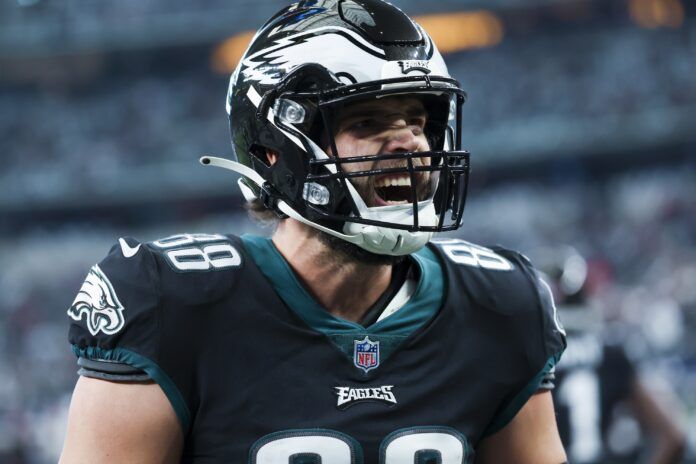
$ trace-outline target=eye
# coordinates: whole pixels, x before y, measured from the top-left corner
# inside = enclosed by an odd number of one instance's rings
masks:
[[[371,119],[361,119],[354,122],[349,125],[349,130],[365,130],[374,128],[378,126],[377,120],[369,118]]]
[[[414,117],[409,120],[409,124],[419,126],[421,129],[425,127],[426,123],[426,117],[422,116],[418,116],[420,117]]]
[[[423,134],[425,127],[427,122],[425,117],[416,117],[409,119],[408,123],[414,135],[419,135]]]

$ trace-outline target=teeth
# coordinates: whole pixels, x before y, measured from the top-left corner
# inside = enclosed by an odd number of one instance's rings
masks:
[[[383,177],[378,179],[375,184],[376,187],[403,186],[411,186],[411,181],[409,176],[389,176],[387,177]]]

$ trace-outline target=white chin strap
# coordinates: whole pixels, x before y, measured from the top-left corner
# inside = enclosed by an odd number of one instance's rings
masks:
[[[288,216],[314,228],[354,244],[372,253],[386,255],[405,255],[418,251],[432,238],[433,232],[417,232],[356,223],[346,221],[342,233],[313,222],[304,217],[282,200],[278,200],[277,206],[280,211]],[[377,219],[400,224],[411,224],[413,219],[413,205],[394,205],[364,209],[360,208],[364,217],[368,219]],[[202,156],[199,161],[204,165],[215,166],[236,172],[246,177],[260,187],[266,182],[262,176],[252,169],[240,163],[219,157],[209,156]],[[418,202],[418,216],[421,221],[421,225],[432,226],[437,225],[437,217],[432,200]],[[240,178],[239,184],[245,198],[249,201],[256,198],[250,188],[242,183]]]

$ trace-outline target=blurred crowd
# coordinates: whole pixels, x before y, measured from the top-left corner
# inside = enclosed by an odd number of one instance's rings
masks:
[[[0,95],[3,104],[15,111],[0,111],[0,151],[13,154],[0,174],[0,182],[11,188],[11,197],[4,200],[8,205],[33,201],[50,203],[70,194],[77,188],[81,192],[99,192],[105,189],[117,190],[128,196],[129,186],[122,181],[125,174],[141,165],[157,165],[161,167],[184,160],[188,161],[207,148],[201,141],[210,140],[218,148],[227,146],[223,99],[224,89],[211,89],[204,79],[205,74],[199,72],[194,76],[184,75],[163,80],[155,78],[113,79],[109,85],[83,95],[70,92],[14,92]]]
[[[450,71],[470,94],[465,113],[466,146],[484,162],[510,161],[522,156],[533,157],[603,150],[631,150],[664,138],[684,138],[685,123],[696,118],[696,61],[682,58],[696,55],[696,35],[670,31],[645,33],[631,26],[609,36],[595,35],[581,36],[557,44],[545,38],[506,42],[493,50],[453,56],[449,59]],[[161,176],[148,178],[148,183],[163,187],[188,183],[181,176],[199,153],[229,153],[224,103],[227,77],[211,75],[200,63],[192,67],[171,70],[165,78],[153,72],[131,72],[127,66],[95,84],[73,85],[69,82],[46,82],[41,89],[0,88],[0,103],[12,111],[0,111],[0,152],[10,154],[0,173],[0,182],[8,187],[0,205],[16,208],[30,200],[48,205],[91,195],[128,197],[142,195],[142,190],[120,182],[123,177],[132,177],[135,168],[158,166]]]

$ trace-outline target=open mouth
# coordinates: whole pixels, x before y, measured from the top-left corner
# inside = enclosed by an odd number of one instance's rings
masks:
[[[374,190],[375,206],[384,206],[397,205],[411,203],[413,190],[410,176],[404,175],[397,175],[395,176],[383,176],[376,179]]]

